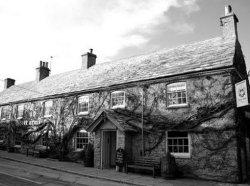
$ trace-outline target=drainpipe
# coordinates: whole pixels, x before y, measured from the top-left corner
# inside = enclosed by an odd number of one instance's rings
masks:
[[[144,149],[144,88],[142,88],[142,113],[141,118],[142,122],[141,120],[142,124],[142,155],[143,157],[145,152]]]

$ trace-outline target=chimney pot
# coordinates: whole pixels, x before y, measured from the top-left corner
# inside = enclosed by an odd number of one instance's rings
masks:
[[[15,85],[15,80],[10,78],[6,78],[5,80],[4,78],[4,89],[6,89],[14,85]]]
[[[227,5],[226,7],[225,5],[225,16],[232,14],[232,9],[231,5]]]
[[[232,8],[229,4],[228,6],[225,6],[225,14],[224,16],[220,18],[220,22],[222,27],[223,37],[224,38],[226,39],[235,37],[236,39],[238,38],[238,34],[237,27],[238,20],[237,16],[233,13]]]
[[[36,81],[38,82],[45,78],[49,76],[50,72],[50,69],[48,67],[48,62],[46,62],[40,61],[40,65],[37,69],[36,67]]]

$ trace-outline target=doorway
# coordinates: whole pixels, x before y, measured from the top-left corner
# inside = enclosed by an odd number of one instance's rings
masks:
[[[115,168],[116,149],[116,131],[112,130],[113,131],[103,131],[102,134],[102,168],[108,169]]]

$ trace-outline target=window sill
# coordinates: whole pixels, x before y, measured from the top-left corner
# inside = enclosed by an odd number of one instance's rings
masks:
[[[175,158],[179,158],[182,159],[180,158],[186,159],[191,158],[191,157],[190,153],[171,153],[171,156],[172,154]]]
[[[79,111],[78,116],[87,115],[90,113],[88,112],[80,112]]]
[[[112,106],[111,109],[115,109],[120,108],[124,109],[125,107],[125,105],[120,105],[116,106]]]
[[[45,115],[44,118],[49,118],[53,115]]]
[[[73,151],[75,152],[82,152],[80,151],[85,150],[83,149],[78,148]]]
[[[171,109],[174,108],[172,109],[177,108],[188,108],[190,106],[187,102],[187,104],[179,104],[173,105],[169,105],[167,108]]]

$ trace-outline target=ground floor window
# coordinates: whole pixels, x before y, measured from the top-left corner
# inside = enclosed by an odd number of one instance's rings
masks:
[[[172,131],[168,131],[166,135],[167,137],[167,151],[168,151],[173,155],[177,157],[190,157],[190,150],[191,152],[190,143],[190,134],[189,136],[188,132]]]
[[[21,132],[17,132],[15,135],[15,145],[19,145],[17,146],[21,145],[22,132],[21,134]]]
[[[90,137],[91,137],[90,133],[85,130],[81,130],[76,133],[75,142],[75,148],[78,150],[84,149],[86,145],[90,142]]]

